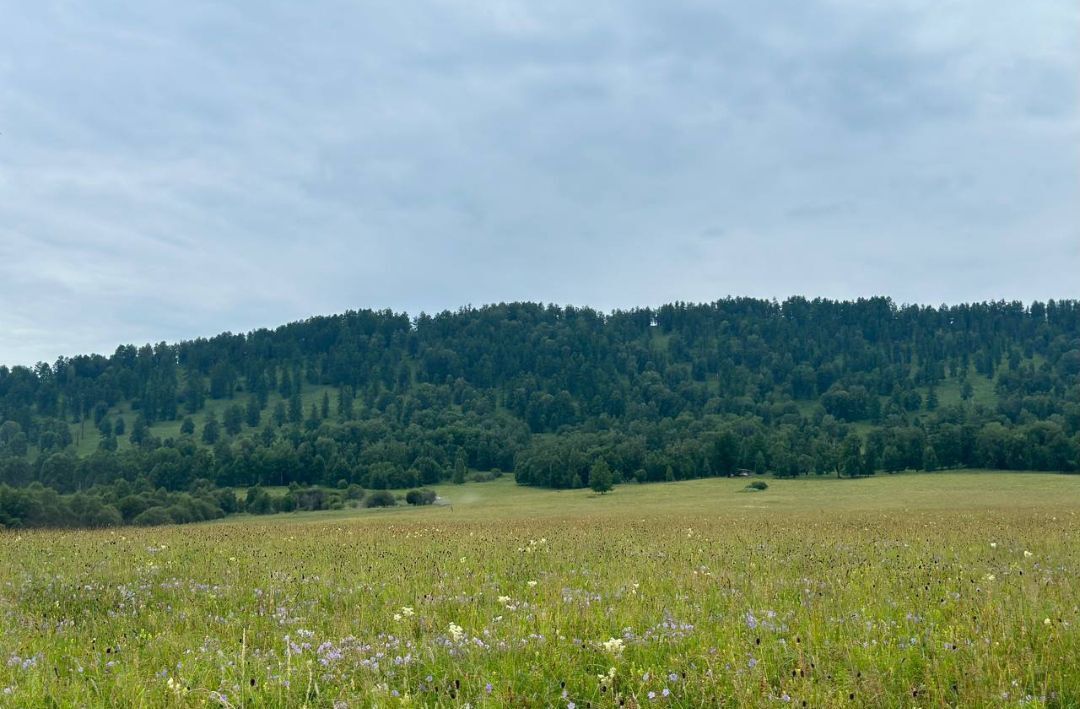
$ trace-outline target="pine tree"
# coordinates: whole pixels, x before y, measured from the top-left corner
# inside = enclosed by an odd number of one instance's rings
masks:
[[[280,427],[284,425],[288,419],[287,411],[284,402],[278,401],[275,406],[273,411],[272,418],[273,424],[278,427]]]
[[[246,406],[246,422],[248,426],[254,428],[258,427],[261,421],[261,411],[262,405],[257,395],[253,395],[248,398]]]
[[[930,385],[925,403],[927,411],[934,411],[939,407],[939,402],[935,387]]]
[[[299,388],[296,389],[289,398],[289,422],[296,424],[302,423],[303,412],[302,409],[302,401]]]
[[[208,445],[213,445],[220,439],[220,425],[217,419],[215,412],[211,410],[208,414],[202,430],[201,438],[204,443]]]
[[[354,391],[352,387],[345,385],[340,388],[338,394],[338,416],[341,421],[347,421],[352,419],[354,415]]]
[[[459,449],[455,462],[452,481],[456,484],[463,484],[465,481],[467,468],[466,465],[466,457],[463,449]]]
[[[233,404],[226,408],[223,417],[223,425],[224,429],[228,435],[234,436],[240,433],[244,419],[244,412],[239,405]]]
[[[840,463],[837,473],[839,478],[841,471],[849,477],[856,477],[862,474],[863,469],[862,450],[862,443],[860,438],[856,433],[851,433],[843,440],[840,456]]]
[[[603,460],[598,460],[592,467],[590,471],[590,486],[593,491],[603,495],[613,489],[613,475],[611,470],[607,463]]]

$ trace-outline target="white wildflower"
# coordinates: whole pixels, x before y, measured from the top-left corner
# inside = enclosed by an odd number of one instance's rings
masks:
[[[178,696],[183,696],[187,691],[183,684],[172,677],[169,677],[167,681],[167,688]]]
[[[612,638],[602,644],[605,651],[618,655],[622,652],[624,645],[624,641],[620,638]]]
[[[448,626],[448,633],[455,642],[459,642],[465,637],[465,633],[462,627],[452,622]]]

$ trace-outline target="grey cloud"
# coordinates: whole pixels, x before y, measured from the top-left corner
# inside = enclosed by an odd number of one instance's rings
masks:
[[[840,0],[751,4],[619,2],[432,2],[378,6],[321,0],[312,3],[32,4],[9,10],[0,37],[0,362],[25,362],[139,342],[235,331],[354,306],[430,311],[515,298],[615,307],[736,295],[849,297],[879,293],[918,302],[1075,296],[1080,182],[1078,87],[1080,11],[1065,0],[1031,6],[914,0],[877,4]]]

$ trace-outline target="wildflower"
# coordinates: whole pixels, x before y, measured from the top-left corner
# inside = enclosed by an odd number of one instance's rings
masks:
[[[394,613],[393,616],[393,620],[396,622],[400,622],[402,619],[402,615],[399,613]]]
[[[1049,626],[1051,623],[1051,621],[1049,617],[1045,617],[1043,623],[1045,624],[1043,625]]]
[[[997,543],[996,542],[992,542],[991,541],[990,546],[992,549],[996,549],[997,545]]]
[[[187,691],[185,687],[179,682],[172,677],[168,677],[167,684],[168,689],[178,696],[183,696]]]
[[[485,690],[487,694],[491,694],[493,690],[493,686],[490,682],[485,685]]]
[[[529,580],[527,583],[527,587],[531,588],[535,587],[538,583],[537,581],[533,580]]]
[[[670,696],[671,692],[670,691],[666,686],[662,691],[662,695],[666,698],[666,697]]]
[[[511,597],[504,595],[500,595],[502,596],[498,596],[497,601],[501,604],[506,604],[510,602],[512,600]]]
[[[413,607],[403,606],[400,610],[402,616],[407,617],[411,617],[415,615]]]
[[[1033,556],[1033,553],[1027,550],[1026,549],[1023,553],[1025,558],[1029,558]]]
[[[654,700],[656,697],[656,693],[653,691],[649,691],[647,695],[650,700]]]
[[[986,580],[990,582],[994,581],[996,577],[995,576],[994,574],[987,574],[985,577]]]
[[[465,634],[463,628],[455,623],[451,622],[448,627],[448,631],[452,639],[456,642],[460,642],[464,638]]]
[[[618,655],[622,652],[624,645],[624,641],[620,638],[612,638],[602,644],[605,651]]]

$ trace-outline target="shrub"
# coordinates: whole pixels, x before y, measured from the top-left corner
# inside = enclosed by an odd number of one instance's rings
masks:
[[[198,521],[189,505],[181,503],[175,503],[167,508],[166,512],[169,514],[173,522],[179,524],[185,524]]]
[[[433,490],[425,489],[411,490],[406,494],[405,500],[409,505],[429,505],[434,503],[437,498],[437,494]]]
[[[290,492],[274,500],[274,509],[279,512],[293,512],[296,508],[296,501],[292,492]]]
[[[159,506],[155,506],[144,511],[135,517],[132,521],[133,524],[143,526],[155,526],[169,524],[174,524],[173,518],[165,508]]]
[[[85,511],[81,517],[80,521],[83,526],[92,527],[104,527],[117,526],[123,524],[123,519],[120,513],[114,506],[108,505],[97,505]]]
[[[378,507],[389,507],[397,505],[397,501],[393,493],[385,490],[378,490],[369,495],[365,501],[365,507],[371,508]]]
[[[124,519],[131,522],[151,506],[150,502],[144,497],[140,495],[127,495],[120,500],[117,506]]]
[[[746,486],[746,490],[762,491],[768,488],[768,484],[766,482],[759,480],[752,482]]]
[[[263,490],[258,490],[253,500],[248,504],[247,509],[250,514],[270,514],[274,512],[274,505],[273,500],[267,491]]]

